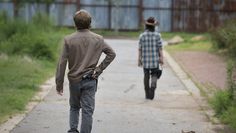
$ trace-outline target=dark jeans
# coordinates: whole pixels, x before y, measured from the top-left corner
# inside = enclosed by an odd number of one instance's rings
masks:
[[[147,99],[153,99],[155,94],[155,92],[157,81],[158,77],[157,79],[157,75],[159,68],[148,69],[144,68],[144,83],[145,95]]]
[[[82,117],[80,133],[91,133],[92,127],[93,118],[92,117],[94,111],[95,105],[95,96],[97,85],[96,83],[97,81],[93,79],[85,79],[80,82],[81,83],[74,84],[70,84],[70,127],[71,129],[67,132],[70,133],[75,133],[79,132],[77,131],[79,119],[79,112],[81,108],[82,110]]]

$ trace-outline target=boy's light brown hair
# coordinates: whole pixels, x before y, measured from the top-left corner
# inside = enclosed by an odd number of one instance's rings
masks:
[[[81,11],[77,11],[75,14],[73,20],[74,18],[74,21],[75,25],[78,30],[83,29],[89,29],[91,26],[91,15],[85,10],[79,10]]]

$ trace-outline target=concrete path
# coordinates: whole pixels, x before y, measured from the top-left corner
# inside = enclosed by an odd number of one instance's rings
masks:
[[[108,43],[114,48],[117,53],[116,59],[102,75],[99,81],[98,91],[96,95],[96,107],[94,116],[93,133],[181,133],[181,130],[188,131],[192,130],[198,133],[216,133],[216,127],[209,122],[204,114],[205,114],[198,105],[182,83],[166,62],[164,68],[163,75],[158,82],[155,99],[153,101],[145,100],[144,96],[143,81],[143,73],[142,69],[137,67],[137,41],[127,40],[107,40]],[[68,115],[69,111],[68,98],[68,80],[65,83],[65,94],[61,97],[56,94],[55,90],[52,90],[46,98],[30,113],[27,116],[17,127],[13,129],[12,133],[65,133],[68,129]]]

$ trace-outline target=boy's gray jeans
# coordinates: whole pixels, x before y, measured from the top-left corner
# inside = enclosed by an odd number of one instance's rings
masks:
[[[80,133],[91,133],[92,127],[93,118],[92,117],[94,111],[95,105],[95,95],[97,86],[97,82],[95,79],[85,79],[80,82],[81,83],[74,84],[70,83],[70,101],[69,99],[70,105],[70,120],[69,118],[70,124],[70,131],[69,129],[68,133],[78,133],[77,128],[78,128],[79,118],[79,113],[81,108],[82,110],[82,117]]]

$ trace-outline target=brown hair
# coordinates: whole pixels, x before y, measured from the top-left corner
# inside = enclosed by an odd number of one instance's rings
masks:
[[[83,29],[89,29],[91,26],[91,18],[90,14],[86,11],[85,10],[81,10],[77,12],[76,12],[73,19],[74,19],[74,22],[78,30]]]

